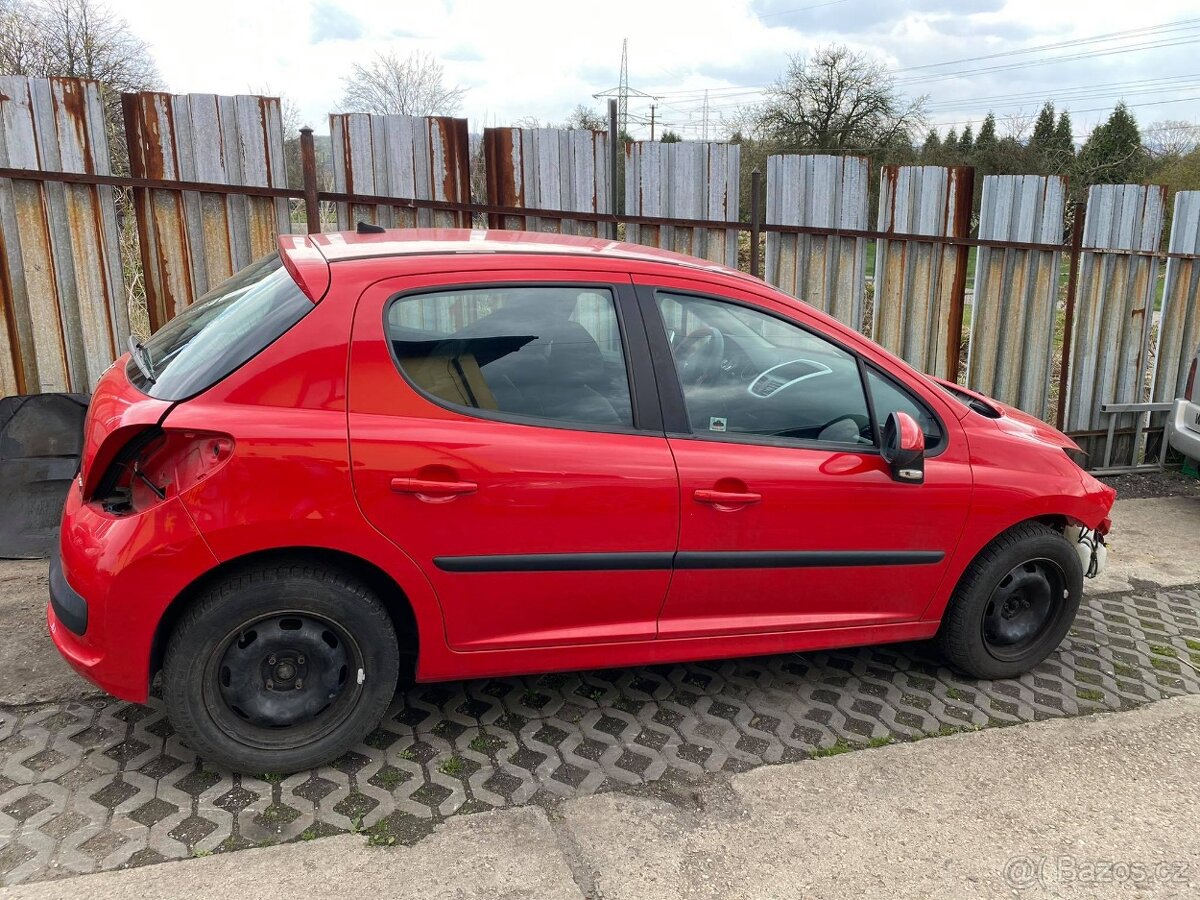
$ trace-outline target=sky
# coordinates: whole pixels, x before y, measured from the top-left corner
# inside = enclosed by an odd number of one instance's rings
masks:
[[[367,63],[381,51],[430,53],[444,64],[447,82],[466,88],[461,108],[473,131],[531,118],[543,123],[560,123],[578,103],[604,108],[592,95],[618,85],[622,40],[628,38],[629,85],[659,99],[630,98],[631,120],[646,118],[653,101],[657,122],[690,138],[704,137],[704,90],[708,90],[709,138],[722,136],[722,124],[739,106],[761,100],[761,90],[783,72],[790,58],[836,42],[869,54],[895,73],[898,87],[911,96],[928,95],[930,124],[976,127],[990,109],[1005,128],[1020,130],[1048,98],[1071,110],[1077,142],[1123,98],[1144,127],[1168,118],[1200,123],[1200,9],[1194,0],[768,0],[615,0],[587,5],[569,0],[268,0],[207,0],[203,3],[165,4],[160,0],[106,0],[152,48],[168,90],[181,93],[269,93],[288,97],[318,134],[328,132],[328,112],[338,111],[344,80],[356,63]],[[648,127],[631,123],[633,137],[646,138]]]

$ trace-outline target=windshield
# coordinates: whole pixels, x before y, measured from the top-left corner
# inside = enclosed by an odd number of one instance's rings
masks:
[[[133,386],[155,398],[175,401],[191,397],[219,382],[281,336],[314,307],[284,268],[278,253],[270,255],[249,266],[207,294],[160,329],[142,345],[131,341],[132,358],[126,371]]]

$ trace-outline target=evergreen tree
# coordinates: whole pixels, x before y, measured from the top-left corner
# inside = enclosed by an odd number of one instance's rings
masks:
[[[1060,113],[1054,134],[1053,143],[1055,151],[1066,158],[1073,159],[1075,154],[1075,149],[1072,123],[1068,112],[1064,110]]]
[[[930,129],[920,151],[921,161],[925,163],[929,163],[934,162],[939,155],[942,148],[942,143],[936,129]]]
[[[1141,142],[1140,132],[1135,119],[1122,101],[1116,107],[1105,122],[1094,129],[1080,152],[1076,168],[1084,184],[1102,184],[1139,183],[1145,178],[1148,168],[1147,154]]]
[[[670,143],[681,142],[682,140],[681,136],[677,133],[671,130],[667,130],[662,133],[662,135],[659,142],[666,143]]]
[[[958,145],[958,136],[955,128],[951,127],[946,134],[946,136],[943,142],[943,147],[948,150],[956,150]]]
[[[974,148],[974,138],[972,125],[968,123],[964,129],[959,139],[958,146],[959,152],[965,157],[969,156],[972,152]]]
[[[1045,151],[1051,148],[1054,142],[1055,126],[1055,110],[1052,101],[1047,101],[1043,106],[1036,120],[1030,143],[1033,148],[1040,151]]]
[[[977,155],[984,155],[995,151],[998,143],[996,132],[996,122],[994,114],[989,112],[982,123],[979,133],[975,140],[975,150]]]

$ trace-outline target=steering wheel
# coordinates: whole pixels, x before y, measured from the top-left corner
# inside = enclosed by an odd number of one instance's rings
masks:
[[[725,342],[723,334],[715,328],[704,326],[694,330],[685,337],[673,351],[680,380],[686,384],[699,384],[718,371],[724,358]]]

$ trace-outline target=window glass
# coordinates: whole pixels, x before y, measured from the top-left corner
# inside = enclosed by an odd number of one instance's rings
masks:
[[[924,404],[887,377],[868,367],[868,378],[877,424],[882,435],[882,426],[892,412],[898,411],[905,412],[912,416],[924,433],[926,447],[932,447],[940,443],[942,436],[942,430],[938,421]]]
[[[144,345],[133,344],[133,355],[126,369],[132,384],[151,397],[168,400],[183,400],[213,386],[272,343],[314,308],[291,277],[277,253],[261,259],[216,287],[157,331]]]
[[[597,426],[632,427],[631,401],[624,354],[613,298],[608,290],[576,287],[524,286],[462,290],[400,298],[388,308],[387,336],[405,375],[423,391],[452,406]]]
[[[795,325],[746,307],[706,299],[658,294],[658,305],[668,334],[692,430],[703,435],[730,433],[842,444],[873,444],[873,434],[856,357],[831,343]]]

